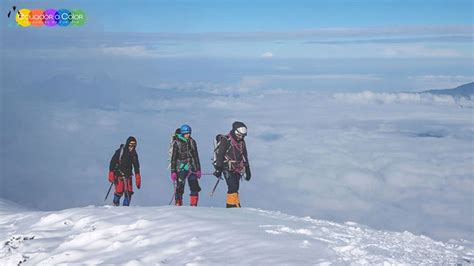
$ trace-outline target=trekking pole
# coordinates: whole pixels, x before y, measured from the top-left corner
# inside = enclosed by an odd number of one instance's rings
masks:
[[[171,199],[168,205],[171,205],[172,202],[175,197],[176,191],[176,182],[174,181],[173,183],[174,187],[174,191]]]
[[[111,182],[110,186],[106,195],[104,201],[106,201],[109,194],[111,190],[112,186],[112,185],[115,183]]]
[[[212,197],[216,189],[219,182],[222,178],[218,177],[220,178],[217,178],[217,180],[214,186],[212,191],[210,192],[209,196]]]

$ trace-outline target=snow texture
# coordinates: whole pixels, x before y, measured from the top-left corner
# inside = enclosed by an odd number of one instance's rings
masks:
[[[305,217],[301,218],[277,212],[249,208],[233,209],[198,207],[114,207],[108,206],[98,207],[92,206],[52,212],[30,211],[19,208],[4,201],[0,201],[0,265],[16,265],[22,263],[29,265],[50,265],[64,263],[113,264],[135,265],[140,264],[235,264],[352,264],[468,264],[474,262],[474,251],[471,243],[445,243],[435,241],[425,236],[419,236],[406,232],[377,231],[353,222],[342,224]]]

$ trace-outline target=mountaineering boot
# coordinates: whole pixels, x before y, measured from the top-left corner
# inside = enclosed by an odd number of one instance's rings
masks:
[[[240,202],[239,198],[238,193],[228,193],[227,196],[226,204],[226,208],[240,208]]]
[[[114,195],[113,202],[113,206],[119,206],[120,204],[120,196],[119,196],[115,194]]]
[[[178,199],[176,200],[175,201],[175,206],[182,206],[183,202],[182,203],[182,199]]]
[[[197,206],[198,202],[198,196],[196,195],[191,195],[190,198],[190,206]]]
[[[131,196],[126,197],[128,196],[126,196],[123,201],[123,206],[129,206],[131,201]]]

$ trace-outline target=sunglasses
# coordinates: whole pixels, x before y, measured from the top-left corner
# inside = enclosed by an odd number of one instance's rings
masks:
[[[136,147],[136,143],[132,142],[131,143],[130,142],[128,146],[132,148]]]

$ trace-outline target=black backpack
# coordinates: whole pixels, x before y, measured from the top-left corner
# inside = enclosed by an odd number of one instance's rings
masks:
[[[225,141],[230,143],[230,139],[228,135],[221,134],[217,134],[214,141],[214,150],[212,162],[212,163],[215,169],[217,161],[217,153],[221,144]],[[226,151],[226,155],[229,150],[230,150],[231,146],[231,144],[230,144]]]

